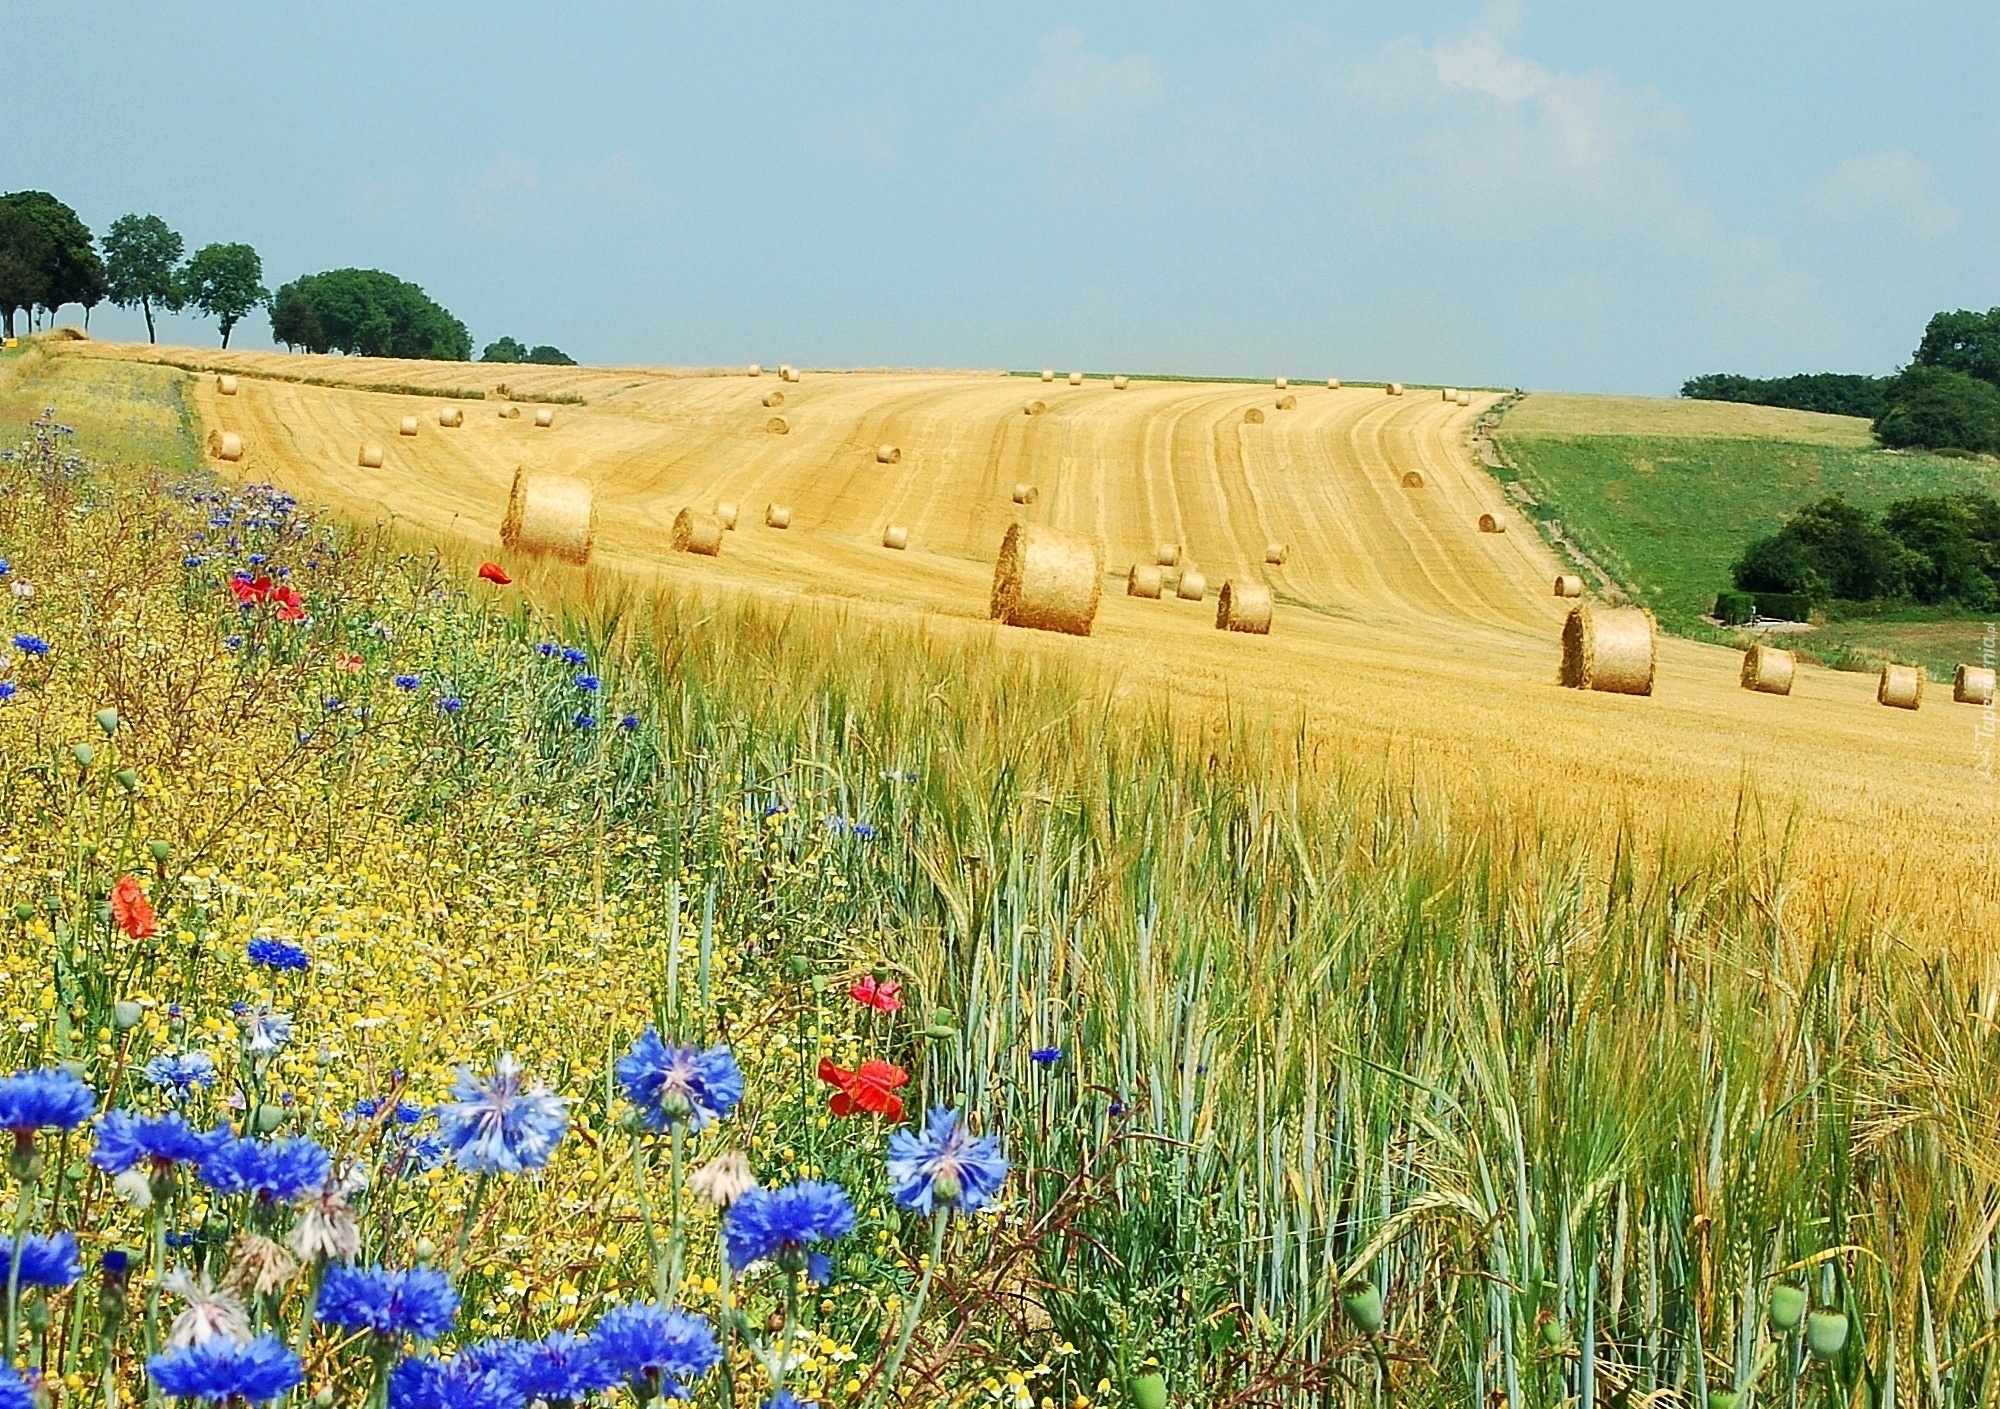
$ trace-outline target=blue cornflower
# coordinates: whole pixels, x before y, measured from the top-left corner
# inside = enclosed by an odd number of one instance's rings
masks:
[[[539,655],[545,658],[550,658],[555,656],[560,648],[556,643],[544,642],[537,645],[536,650]]]
[[[58,1288],[70,1286],[80,1277],[82,1270],[75,1236],[67,1231],[49,1235],[32,1235],[23,1239],[20,1252],[19,1285]],[[12,1242],[0,1237],[0,1286],[5,1286],[13,1274]]]
[[[218,1078],[214,1058],[205,1052],[189,1051],[180,1053],[161,1053],[149,1059],[142,1068],[142,1074],[156,1087],[165,1091],[175,1100],[184,1100],[198,1088],[212,1087]]]
[[[184,1250],[193,1246],[199,1241],[200,1235],[198,1231],[171,1230],[165,1233],[164,1238],[167,1247],[174,1250]]]
[[[714,1121],[726,1118],[744,1096],[744,1080],[729,1048],[718,1045],[703,1051],[695,1047],[666,1043],[650,1025],[616,1063],[616,1076],[648,1127],[661,1130],[681,1121],[696,1133]]]
[[[252,565],[261,565],[267,561],[267,555],[256,552],[247,555],[247,562]]]
[[[393,1338],[407,1333],[421,1340],[435,1340],[452,1329],[460,1299],[443,1272],[426,1266],[399,1271],[382,1268],[358,1268],[335,1264],[328,1269],[317,1304],[316,1319],[321,1323]]]
[[[580,1402],[595,1392],[613,1387],[621,1377],[621,1371],[608,1365],[595,1341],[571,1333],[555,1332],[538,1341],[521,1344],[511,1363],[511,1379],[517,1391],[530,1401],[540,1399],[553,1403]]]
[[[393,677],[393,682],[396,687],[405,691],[415,691],[421,683],[419,676],[412,674],[400,674]]]
[[[222,1403],[244,1402],[255,1405],[269,1403],[300,1385],[304,1377],[298,1357],[277,1337],[265,1335],[241,1345],[226,1335],[150,1357],[146,1370],[155,1388],[175,1398]]]
[[[415,1124],[425,1118],[428,1113],[424,1108],[405,1101],[397,1101],[391,1113],[391,1118],[398,1124]],[[384,1110],[387,1103],[370,1098],[363,1098],[357,1102],[350,1115],[351,1120],[371,1120]]]
[[[590,674],[581,674],[576,677],[574,683],[577,689],[587,692],[595,692],[601,688],[601,682],[598,676]]]
[[[616,1306],[602,1315],[591,1332],[591,1340],[604,1369],[646,1397],[690,1398],[690,1384],[718,1364],[722,1355],[710,1323],[704,1318],[649,1302]]]
[[[337,697],[326,697],[323,701],[323,708],[330,713],[341,713],[345,708],[345,702]]]
[[[240,649],[244,643],[244,636],[234,634],[224,638],[224,644],[226,649],[233,651]]]
[[[1043,1066],[1051,1066],[1061,1061],[1064,1054],[1062,1048],[1055,1046],[1034,1049],[1030,1054],[1032,1061]]]
[[[461,1066],[451,1101],[440,1106],[438,1113],[442,1134],[460,1167],[476,1173],[516,1174],[545,1166],[566,1131],[568,1120],[563,1099],[542,1086],[525,1087],[522,1067],[510,1053],[501,1055],[491,1078],[482,1084],[469,1069]]]
[[[870,824],[863,822],[850,823],[850,834],[863,841],[873,840],[877,834],[876,828]]]
[[[560,651],[561,658],[565,664],[572,666],[582,666],[586,664],[588,659],[587,653],[583,649],[571,646],[563,646]]]
[[[29,1385],[10,1364],[0,1360],[0,1409],[35,1409],[34,1395]]]
[[[636,714],[626,713],[618,720],[618,728],[625,731],[636,731],[640,726],[641,721]]]
[[[12,682],[0,681],[0,703],[9,700],[17,693],[17,686]]]
[[[0,558],[0,576],[6,576],[11,570],[11,564],[6,558]]]
[[[404,1360],[392,1371],[388,1388],[388,1409],[518,1409],[527,1402],[512,1384],[511,1367],[488,1364],[475,1353],[478,1347],[469,1347],[448,1362],[424,1355]]]
[[[331,1160],[327,1151],[309,1138],[295,1138],[266,1142],[240,1138],[220,1147],[200,1164],[199,1175],[203,1182],[224,1196],[248,1193],[264,1203],[288,1203],[325,1186],[331,1177]]]
[[[205,564],[205,558],[197,554],[191,554],[184,557],[183,564],[184,568],[193,569],[199,568]]]
[[[973,1211],[987,1204],[1003,1184],[1009,1166],[996,1137],[971,1135],[957,1112],[941,1107],[932,1110],[923,1129],[917,1135],[900,1129],[890,1135],[888,1172],[894,1196],[906,1208],[929,1215],[936,1205]]]
[[[274,1055],[290,1042],[293,1029],[292,1019],[288,1015],[276,1012],[264,1004],[250,1005],[238,1003],[233,1009],[241,1027],[244,1051],[253,1057]]]
[[[176,1163],[199,1164],[232,1137],[226,1127],[207,1131],[196,1130],[176,1112],[160,1116],[135,1116],[121,1109],[106,1112],[97,1122],[97,1141],[89,1160],[107,1173],[116,1175],[145,1162],[149,1173],[161,1173]]]
[[[436,707],[441,714],[454,715],[462,711],[464,704],[463,699],[455,695],[441,697],[436,703]]]
[[[253,963],[278,971],[302,972],[310,967],[310,958],[303,948],[280,940],[265,937],[251,939],[247,946],[247,957]]]
[[[596,718],[587,711],[577,713],[573,721],[574,726],[580,730],[590,730],[595,728],[598,722]]]
[[[71,1130],[88,1120],[96,1109],[96,1095],[75,1074],[60,1068],[39,1068],[0,1079],[0,1129],[12,1132],[18,1141],[35,1130],[46,1128]]]
[[[852,1230],[857,1216],[843,1188],[830,1182],[804,1181],[773,1190],[750,1189],[731,1205],[723,1220],[722,1237],[731,1265],[739,1271],[762,1259],[775,1259],[787,1272],[807,1271],[812,1281],[823,1285],[831,1280],[831,1258],[813,1249],[820,1243],[834,1241]]]
[[[14,648],[28,655],[45,656],[51,648],[47,641],[35,635],[23,633],[13,635],[12,642]]]

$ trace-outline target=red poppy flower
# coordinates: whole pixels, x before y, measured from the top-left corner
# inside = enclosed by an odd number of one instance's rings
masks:
[[[845,1117],[864,1112],[882,1116],[894,1123],[902,1120],[904,1104],[894,1089],[908,1084],[908,1073],[881,1059],[868,1059],[857,1070],[849,1071],[822,1057],[817,1072],[822,1081],[838,1089],[830,1100],[830,1109],[836,1116]]]
[[[856,1002],[886,1013],[897,1012],[902,1006],[899,982],[892,980],[879,981],[871,975],[863,978],[850,988],[849,995]]]
[[[301,598],[295,590],[288,585],[277,587],[270,598],[278,604],[276,616],[280,622],[295,622],[302,621],[306,615]]]
[[[157,918],[139,881],[129,874],[122,877],[111,890],[110,899],[113,922],[133,939],[151,937],[157,933]]]
[[[362,670],[364,662],[362,656],[357,653],[340,653],[335,660],[336,668],[345,673],[358,674]]]
[[[251,576],[247,574],[238,574],[231,578],[230,585],[239,603],[261,603],[270,599],[273,589],[272,579],[268,576]]]
[[[497,563],[489,561],[482,564],[478,571],[478,577],[485,581],[498,585],[509,585],[512,580],[506,571]]]

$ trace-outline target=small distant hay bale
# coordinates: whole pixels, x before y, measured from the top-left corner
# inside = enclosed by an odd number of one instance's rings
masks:
[[[1504,533],[1506,529],[1505,521],[1490,513],[1482,513],[1478,520],[1478,528],[1481,533],[1496,534]]]
[[[58,341],[89,341],[89,336],[83,329],[69,324],[51,328],[46,336],[51,340]]]
[[[1264,424],[1266,417],[1261,407],[1251,407],[1246,410],[1242,419],[1245,424]]]
[[[671,545],[674,551],[714,557],[719,554],[724,530],[723,522],[716,515],[699,512],[690,507],[682,507],[673,523]]]
[[[1960,664],[1955,668],[1953,702],[1981,705],[1991,705],[1995,702],[1996,686],[1996,672],[1994,668]]]
[[[1926,673],[1923,667],[1886,664],[1881,667],[1878,683],[1878,705],[1914,711],[1920,708],[1926,681]]]
[[[1401,483],[1405,489],[1420,489],[1424,487],[1424,479],[1420,472],[1411,469],[1402,476]]]
[[[897,464],[901,463],[902,453],[899,447],[884,444],[877,447],[876,454],[876,462],[883,464]]]
[[[909,539],[909,530],[906,526],[891,524],[884,531],[883,546],[888,549],[906,551]]]
[[[1461,407],[1469,407],[1471,400],[1471,393],[1462,389],[1457,391],[1454,399],[1457,405]]]
[[[1069,384],[1072,386],[1083,386],[1083,373],[1079,372],[1071,372],[1069,375]]]
[[[1341,383],[1339,378],[1335,377],[1328,377],[1326,384],[1326,388],[1330,390],[1337,390],[1341,389]]]
[[[1160,567],[1155,565],[1135,564],[1128,572],[1127,595],[1156,600],[1161,597],[1164,585],[1164,575]]]
[[[1583,580],[1578,574],[1558,574],[1554,580],[1553,595],[1559,598],[1580,598],[1583,591]]]
[[[784,417],[773,416],[766,421],[765,429],[768,434],[779,435],[785,435],[789,433],[790,426]]]
[[[1759,643],[1751,646],[1744,654],[1739,682],[1743,688],[1755,692],[1789,696],[1795,676],[1796,662],[1792,652]]]
[[[1044,526],[1017,521],[1009,527],[997,558],[990,610],[991,617],[1008,625],[1087,636],[1091,630],[1103,586],[1103,549],[1097,541]]]
[[[553,408],[544,406],[536,409],[533,420],[534,426],[538,428],[552,428],[554,421],[555,413]]]
[[[1275,410],[1288,411],[1296,409],[1297,400],[1295,394],[1288,393],[1276,399]]]
[[[1027,402],[1023,407],[1023,413],[1028,416],[1038,416],[1045,412],[1046,406],[1043,401],[1038,399]]]
[[[1121,374],[1116,376],[1112,380],[1112,389],[1119,391],[1126,390],[1129,386],[1129,377]]]
[[[440,409],[438,413],[438,424],[444,428],[461,428],[465,419],[462,408],[455,406],[449,406]]]
[[[1156,558],[1157,563],[1163,567],[1170,567],[1178,565],[1180,560],[1180,549],[1178,544],[1172,543],[1161,543],[1158,548]]]
[[[1040,380],[1044,383],[1052,383],[1055,378],[1055,372],[1051,369],[1044,369],[1040,374]]]
[[[1458,389],[1454,388],[1444,388],[1441,393],[1441,400],[1448,403],[1455,403],[1459,394]]]
[[[1404,387],[1402,383],[1398,382],[1389,382],[1385,388],[1386,395],[1396,397],[1404,396]]]
[[[513,405],[509,405],[500,409],[497,414],[500,419],[517,419],[521,416],[520,407]]]
[[[1203,574],[1192,569],[1185,569],[1181,574],[1175,590],[1176,597],[1181,600],[1199,602],[1205,598],[1206,590],[1206,580]]]
[[[801,372],[795,367],[787,366],[781,369],[781,379],[787,382],[796,383],[801,380]]]
[[[761,377],[764,368],[759,364],[751,364],[747,369],[747,374],[751,377]]]
[[[780,390],[776,390],[763,396],[761,403],[765,408],[774,408],[782,406],[785,402],[785,394]]]
[[[1012,492],[1012,501],[1017,504],[1028,505],[1035,503],[1039,496],[1038,486],[1025,482],[1020,482],[1015,485]]]
[[[767,528],[784,530],[789,528],[792,516],[791,507],[773,503],[768,506],[765,521]]]
[[[237,396],[238,388],[237,377],[232,374],[219,374],[216,379],[216,391],[223,396]]]
[[[535,473],[516,468],[500,533],[503,544],[511,550],[558,558],[580,566],[587,564],[593,548],[597,518],[594,489],[590,482],[569,476]]]
[[[732,531],[736,529],[739,515],[739,505],[734,501],[720,501],[715,505],[714,515],[724,529]]]
[[[207,443],[209,456],[227,462],[238,462],[243,458],[245,446],[242,436],[237,431],[210,431]]]
[[[1267,544],[1265,559],[1266,564],[1281,566],[1287,564],[1289,557],[1289,545],[1283,542],[1273,541]]]
[[[1594,608],[1581,603],[1571,610],[1563,629],[1560,683],[1571,688],[1645,696],[1652,694],[1656,665],[1656,626],[1652,611],[1640,607]]]
[[[359,449],[358,462],[361,468],[380,469],[384,463],[385,453],[382,445],[374,442],[364,442]]]
[[[413,437],[418,434],[418,418],[413,415],[405,415],[399,419],[398,432],[400,436]]]
[[[1280,390],[1285,390],[1289,387],[1288,379],[1283,376],[1275,377],[1274,384],[1275,389]]]
[[[1273,612],[1273,598],[1269,588],[1259,583],[1231,580],[1224,583],[1219,592],[1215,627],[1219,630],[1256,634],[1269,634]]]

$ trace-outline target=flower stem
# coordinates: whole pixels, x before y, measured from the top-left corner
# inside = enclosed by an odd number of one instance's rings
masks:
[[[644,1144],[639,1130],[635,1125],[631,1139],[632,1159],[636,1191],[641,1217],[641,1222],[654,1272],[657,1299],[665,1304],[667,1297],[666,1266],[658,1240],[648,1190]]]
[[[483,1172],[477,1175],[467,1210],[458,1235],[452,1268],[454,1275],[462,1273],[464,1267],[472,1232],[482,1207],[487,1190],[490,1176]]]
[[[917,1290],[907,1313],[897,1341],[884,1367],[882,1374],[865,1403],[871,1406],[886,1398],[900,1370],[928,1295],[936,1267],[941,1259],[943,1243],[951,1209],[949,1204],[939,1206],[934,1213],[929,1255],[922,1272]]]
[[[785,1377],[789,1370],[791,1354],[795,1335],[800,1274],[795,1271],[787,1273],[784,1296],[784,1324],[777,1356],[772,1369],[773,1395],[783,1392]]]
[[[19,1292],[22,1254],[26,1236],[26,1228],[31,1215],[39,1182],[40,1163],[31,1151],[15,1162],[21,1184],[14,1220],[11,1257],[6,1291],[5,1342],[6,1361],[11,1364],[17,1347]]]
[[[677,1304],[682,1286],[684,1246],[682,1196],[685,1122],[674,1121],[671,1130],[671,1166],[669,1259],[670,1267],[668,1288],[663,1292],[662,1301],[669,1306]]]
[[[722,1354],[720,1365],[722,1391],[721,1404],[733,1407],[735,1403],[730,1363],[734,1331],[734,1323],[731,1272],[726,1246],[718,1236],[717,1244],[719,1272],[718,1279],[718,1304]]]

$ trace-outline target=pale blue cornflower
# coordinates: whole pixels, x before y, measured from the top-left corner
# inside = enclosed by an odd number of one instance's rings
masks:
[[[442,1136],[459,1167],[484,1174],[516,1174],[545,1166],[567,1129],[566,1102],[543,1085],[527,1086],[521,1065],[511,1054],[502,1054],[491,1077],[481,1082],[469,1068],[461,1067],[451,1100],[437,1108]]]

